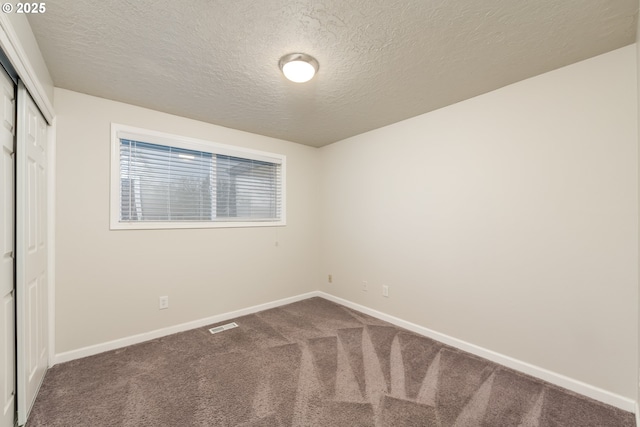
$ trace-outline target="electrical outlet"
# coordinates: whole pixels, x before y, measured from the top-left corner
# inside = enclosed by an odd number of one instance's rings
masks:
[[[382,295],[385,297],[389,297],[389,287],[386,285],[382,285]]]
[[[368,290],[368,282],[365,280],[363,280],[362,285],[362,290],[363,292],[367,292]]]
[[[160,310],[169,308],[169,297],[167,296],[162,296],[160,297],[159,298],[159,308]]]
[[[328,276],[328,283],[332,283],[333,281],[332,276],[330,273]]]

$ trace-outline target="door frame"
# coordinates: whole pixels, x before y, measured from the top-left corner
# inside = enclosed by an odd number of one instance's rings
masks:
[[[56,170],[55,165],[56,127],[55,112],[44,87],[38,76],[37,72],[25,50],[12,21],[23,19],[27,23],[25,15],[1,14],[0,15],[0,48],[7,58],[17,75],[23,82],[50,127],[48,133],[48,147],[49,151],[48,162],[48,198],[47,202],[48,206],[47,219],[49,249],[48,260],[48,295],[49,353],[48,359],[49,367],[55,365],[55,198],[56,194],[55,185]]]
[[[55,116],[53,107],[35,68],[31,62],[15,29],[12,20],[24,19],[24,23],[28,24],[25,15],[1,13],[0,16],[0,47],[11,63],[19,77],[23,82],[43,115],[47,123],[51,125]]]
[[[46,122],[50,127],[47,133],[47,141],[49,154],[47,162],[48,171],[46,177],[48,185],[47,202],[47,237],[49,246],[47,262],[48,276],[48,335],[49,339],[48,346],[49,350],[47,363],[50,368],[55,362],[55,193],[55,178],[56,174],[55,161],[56,130],[54,109],[50,92],[46,91],[45,84],[52,91],[52,81],[40,80],[50,78],[43,59],[32,33],[25,15],[9,14],[0,14],[0,49],[6,58],[2,58],[2,63],[10,66],[12,79],[20,78],[24,84],[36,105],[42,114]]]
[[[9,92],[12,99],[10,112],[12,129],[8,129],[5,125],[1,125],[4,141],[0,145],[11,150],[10,163],[5,165],[9,170],[3,169],[0,165],[0,199],[7,203],[0,202],[3,212],[9,213],[9,217],[4,217],[0,220],[3,224],[0,227],[7,225],[6,220],[11,219],[10,231],[2,236],[0,257],[4,258],[0,262],[11,270],[9,283],[5,281],[7,271],[0,271],[3,282],[0,286],[0,295],[1,303],[8,312],[4,311],[0,307],[0,314],[4,319],[0,320],[0,324],[2,328],[0,342],[5,342],[9,346],[0,348],[0,352],[5,353],[0,358],[3,381],[0,385],[3,389],[0,393],[1,399],[0,418],[4,427],[10,421],[11,427],[15,425],[17,410],[17,342],[16,303],[15,299],[16,293],[16,177],[16,130],[15,126],[16,118],[16,84],[9,72],[0,69],[2,84],[2,103],[1,120],[6,122],[9,104],[6,102]],[[13,407],[4,406],[8,401],[9,395],[4,394],[11,390],[12,394]],[[11,247],[11,257],[6,257],[5,249],[9,249],[7,242]],[[4,381],[13,382],[11,388],[6,390]],[[11,303],[8,307],[4,298],[9,294]],[[5,332],[10,325],[11,331],[7,336]],[[4,153],[0,162],[5,163]],[[9,140],[8,133],[12,134]]]

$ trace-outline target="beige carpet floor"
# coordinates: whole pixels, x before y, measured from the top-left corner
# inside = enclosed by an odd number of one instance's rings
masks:
[[[632,414],[578,395],[320,298],[310,299],[235,319],[239,327],[214,335],[201,328],[55,366],[48,372],[26,427],[123,426],[237,426],[248,427],[321,426],[497,426],[630,427],[636,425]]]

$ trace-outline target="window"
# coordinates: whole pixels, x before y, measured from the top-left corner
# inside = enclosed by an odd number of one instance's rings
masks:
[[[112,124],[111,207],[111,229],[240,227],[245,226],[273,226],[285,224],[284,170],[285,156],[246,149],[150,131],[116,124]]]

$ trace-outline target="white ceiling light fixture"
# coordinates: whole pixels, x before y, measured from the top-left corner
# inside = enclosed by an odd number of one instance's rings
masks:
[[[317,60],[311,56],[303,53],[292,53],[282,57],[279,62],[279,66],[286,78],[291,81],[298,83],[303,83],[312,79],[319,68],[319,64]]]

